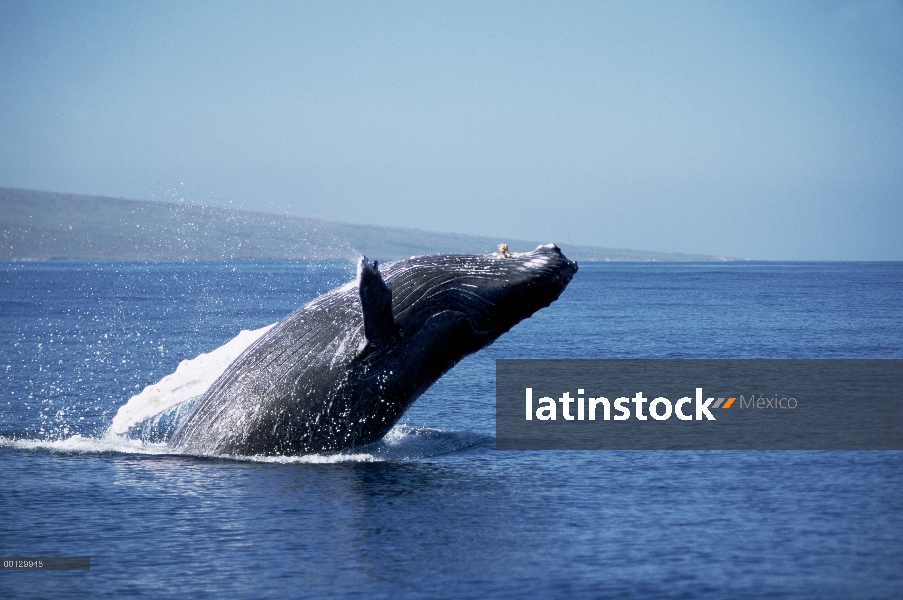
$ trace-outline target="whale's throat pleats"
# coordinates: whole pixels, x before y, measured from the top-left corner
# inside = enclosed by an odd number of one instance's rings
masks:
[[[395,323],[392,312],[392,295],[391,286],[384,281],[380,272],[376,261],[368,262],[366,257],[362,257],[360,264],[359,291],[364,323],[364,331],[368,344],[372,347],[382,347],[394,342],[398,335],[398,328]]]

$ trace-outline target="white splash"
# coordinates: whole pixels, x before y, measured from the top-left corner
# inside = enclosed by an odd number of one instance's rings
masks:
[[[108,431],[104,436],[99,438],[77,435],[66,438],[50,440],[32,439],[16,439],[0,436],[0,447],[5,447],[23,450],[40,450],[64,454],[103,454],[107,453],[153,455],[179,455],[165,443],[149,443],[114,434]],[[296,463],[329,464],[347,462],[372,462],[379,459],[368,453],[339,453],[335,454],[318,454],[295,456],[266,456],[262,455],[244,456],[219,455],[216,457],[242,461],[278,463]]]
[[[255,462],[260,462],[284,464],[300,463],[305,464],[331,464],[349,462],[375,462],[379,460],[371,454],[363,453],[346,454],[342,453],[336,454],[317,454],[294,456],[284,456],[280,455],[274,456],[255,455],[246,457],[228,457],[243,460],[247,460]]]
[[[171,449],[165,444],[159,443],[155,444],[130,439],[107,432],[107,434],[100,438],[78,435],[60,439],[14,439],[0,436],[0,447],[8,447],[26,450],[42,450],[67,454],[106,453],[141,454],[164,454],[171,453]]]
[[[272,324],[253,331],[243,330],[234,338],[222,346],[208,353],[202,354],[193,359],[182,361],[175,372],[165,377],[158,382],[148,386],[140,393],[131,397],[127,403],[119,408],[110,428],[113,433],[120,435],[125,434],[131,427],[176,405],[202,395],[239,355],[276,324]]]
[[[367,446],[345,452],[314,454],[296,456],[238,455],[214,455],[218,458],[231,460],[285,464],[329,464],[351,462],[392,462],[416,460],[463,451],[482,445],[491,444],[492,438],[485,435],[466,433],[458,433],[423,427],[412,427],[402,424],[395,426],[383,439]],[[111,454],[174,456],[188,456],[163,443],[152,443],[120,436],[108,430],[100,437],[76,435],[59,439],[17,439],[0,436],[0,447],[65,454]]]

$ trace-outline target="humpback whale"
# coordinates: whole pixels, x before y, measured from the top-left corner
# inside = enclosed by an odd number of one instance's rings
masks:
[[[357,279],[308,303],[264,333],[236,359],[182,417],[168,443],[178,451],[202,454],[233,455],[291,455],[341,450],[381,440],[413,402],[462,358],[485,347],[525,318],[556,301],[578,269],[576,263],[567,259],[556,245],[548,244],[527,253],[502,252],[490,255],[449,254],[414,257],[384,266],[360,258]]]

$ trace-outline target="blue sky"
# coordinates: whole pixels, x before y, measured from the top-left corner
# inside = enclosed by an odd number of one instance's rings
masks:
[[[903,1],[872,2],[372,3],[0,2],[0,186],[209,204],[342,221],[602,246],[767,259],[903,260]]]

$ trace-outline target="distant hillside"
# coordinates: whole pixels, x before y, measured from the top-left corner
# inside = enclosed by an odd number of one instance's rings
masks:
[[[495,251],[499,242],[505,241],[513,251],[532,250],[539,242],[432,232],[410,229],[358,225],[186,204],[119,199],[5,188],[0,188],[0,260],[53,259],[136,260],[307,259],[353,259],[362,253],[379,260],[395,260],[415,255],[453,252],[486,253]],[[584,246],[562,245],[564,253],[572,259],[587,261],[696,261],[725,260],[719,257],[609,249]]]

